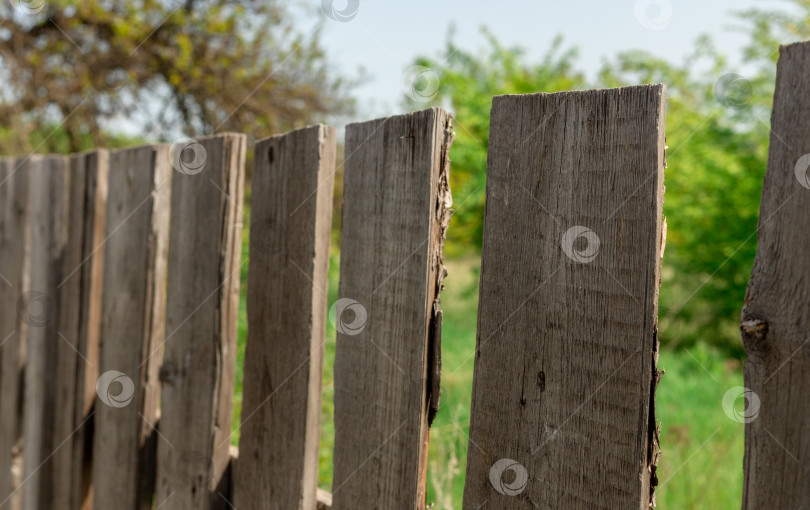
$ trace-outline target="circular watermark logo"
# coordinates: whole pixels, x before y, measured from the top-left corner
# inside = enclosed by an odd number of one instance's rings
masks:
[[[126,406],[133,400],[135,392],[135,385],[131,378],[122,372],[114,370],[110,370],[102,374],[97,381],[96,387],[96,391],[99,398],[105,405],[116,408],[122,408]]]
[[[174,168],[181,173],[187,175],[195,175],[201,172],[205,165],[207,158],[207,153],[204,147],[197,141],[193,139],[181,139],[172,144],[170,150],[170,157]]]
[[[45,325],[55,317],[56,304],[52,297],[46,293],[34,290],[30,290],[21,294],[18,299],[17,304],[17,312],[22,321],[23,321],[31,326],[38,327]]]
[[[347,298],[341,298],[336,301],[330,309],[329,315],[330,321],[339,333],[351,336],[360,334],[365,328],[367,321],[368,315],[364,306],[357,301]]]
[[[656,30],[662,30],[668,26],[672,17],[672,6],[668,0],[637,0],[635,6],[635,16],[638,22],[647,29]]]
[[[490,482],[495,490],[500,493],[509,496],[514,496],[518,495],[524,491],[528,482],[528,473],[524,466],[512,459],[507,458],[503,458],[494,463],[491,468],[489,474]]]
[[[724,106],[736,109],[740,109],[746,106],[750,103],[753,92],[753,88],[750,82],[746,78],[734,73],[729,73],[720,77],[715,84],[714,90],[716,98]]]
[[[732,420],[739,423],[749,423],[755,420],[758,416],[760,410],[761,402],[757,394],[748,388],[741,386],[735,386],[728,390],[723,397],[722,402],[722,406],[725,413]]]
[[[358,14],[359,8],[359,0],[346,0],[344,9],[340,9],[335,5],[341,2],[334,0],[322,0],[321,5],[322,9],[326,16],[335,21],[342,22],[347,22],[352,20]]]
[[[798,159],[794,168],[794,173],[796,178],[800,185],[810,190],[810,176],[808,176],[808,168],[810,168],[810,154],[806,154]]]
[[[420,103],[426,103],[432,101],[438,94],[440,81],[438,75],[431,69],[427,67],[419,65],[412,65],[405,69],[402,76],[402,87],[404,94],[414,101]]]
[[[47,4],[46,0],[11,0],[11,4],[15,9],[24,14],[29,15],[34,15],[39,13],[43,11]]]
[[[576,263],[589,263],[593,261],[598,254],[600,246],[600,240],[597,234],[588,228],[583,226],[575,226],[570,228],[563,234],[561,244],[562,249],[567,256]]]
[[[93,80],[94,88],[100,92],[115,92],[122,88],[128,79],[127,70],[117,67],[106,67],[95,74]]]

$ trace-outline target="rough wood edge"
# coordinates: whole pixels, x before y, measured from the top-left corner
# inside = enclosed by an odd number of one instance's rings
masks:
[[[455,137],[452,124],[452,114],[446,113],[441,149],[441,157],[436,186],[437,188],[434,225],[432,231],[430,269],[432,279],[428,302],[430,307],[429,312],[428,341],[426,351],[426,393],[424,401],[426,423],[423,423],[423,438],[420,454],[420,467],[419,480],[420,500],[423,507],[427,505],[427,480],[430,428],[439,410],[441,391],[441,339],[442,317],[440,294],[444,287],[443,282],[448,273],[444,263],[443,251],[448,228],[453,212],[451,208],[453,204],[452,194],[449,182],[450,166],[451,161],[449,152]]]
[[[446,274],[441,259],[441,247],[437,247],[439,235],[444,236],[446,227],[442,229],[442,220],[449,220],[450,191],[446,176],[441,176],[449,167],[448,151],[452,140],[450,113],[438,107],[410,113],[350,124],[347,129],[354,127],[370,131],[365,140],[358,138],[357,145],[368,144],[377,130],[385,129],[386,124],[395,120],[412,122],[426,120],[430,125],[431,133],[425,142],[430,144],[430,180],[426,190],[430,192],[430,206],[426,230],[427,236],[423,242],[425,249],[425,286],[422,294],[424,301],[424,333],[420,340],[421,367],[413,366],[414,374],[419,374],[419,380],[414,382],[419,388],[417,407],[414,411],[417,415],[409,425],[414,445],[413,456],[406,469],[400,469],[409,478],[409,489],[414,491],[403,504],[412,505],[416,508],[424,508],[426,499],[427,459],[429,436],[429,419],[431,403],[438,403],[438,391],[431,392],[431,386],[440,386],[440,381],[430,375],[440,364],[440,336],[441,312],[437,309],[434,316],[434,302],[438,296],[437,281],[441,281]],[[333,496],[341,489],[341,494],[336,502],[339,506],[359,496],[345,496],[351,492],[337,477],[333,482]],[[343,213],[344,229],[346,224],[348,209],[344,208]],[[345,292],[342,274],[339,295]],[[342,444],[337,427],[336,423],[336,441]],[[448,210],[446,215],[441,209],[440,204],[444,204]],[[336,354],[336,364],[341,352],[339,345]],[[342,249],[345,253],[346,239],[344,234]],[[350,181],[344,179],[344,190]],[[338,417],[338,405],[336,401],[336,422]],[[347,473],[347,480],[354,476]],[[339,460],[336,454],[335,463]]]

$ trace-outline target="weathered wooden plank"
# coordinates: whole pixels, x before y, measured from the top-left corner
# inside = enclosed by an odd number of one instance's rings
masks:
[[[78,510],[87,498],[92,475],[90,460],[92,423],[88,420],[96,396],[95,385],[98,375],[98,343],[100,323],[104,233],[106,213],[107,181],[109,154],[104,148],[96,151],[73,155],[70,159],[70,179],[67,224],[67,239],[58,289],[60,307],[57,349],[57,367],[54,387],[59,403],[56,407],[52,430],[54,444],[61,445],[55,452],[52,460],[54,467],[54,501],[61,509]]]
[[[67,158],[62,156],[31,156],[29,164],[31,191],[31,220],[30,289],[20,297],[18,312],[27,323],[27,357],[25,367],[25,400],[23,418],[23,479],[21,487],[23,495],[22,509],[38,510],[56,508],[53,490],[53,464],[49,461],[58,446],[51,432],[57,397],[52,387],[56,370],[59,315],[59,300],[57,288],[61,274],[60,268],[66,240],[66,225],[69,179]]]
[[[228,467],[234,381],[239,282],[243,187],[246,140],[244,135],[225,134],[204,138],[182,148],[175,146],[175,165],[181,169],[175,173],[172,196],[165,352],[161,373],[161,439],[158,443],[158,505],[170,500],[171,508],[179,510],[207,509],[223,505],[222,495],[216,491]]]
[[[438,313],[438,295],[444,273],[441,256],[445,229],[449,220],[448,149],[452,139],[449,113],[436,108],[414,113],[347,126],[339,300],[333,305],[338,333],[335,366],[335,437],[333,503],[335,510],[360,508],[411,509],[424,507],[430,392],[435,380],[429,366],[429,346],[440,347],[429,338]]]
[[[249,336],[246,348],[240,449],[245,453],[236,464],[234,506],[242,510],[281,508],[315,510],[317,484],[323,366],[323,351],[327,300],[329,252],[336,149],[336,131],[331,127],[317,125],[256,143],[251,199],[250,260],[247,306],[248,310]]]
[[[0,510],[19,510],[21,501],[21,491],[17,490],[21,479],[22,392],[25,357],[25,341],[28,325],[17,312],[19,298],[29,290],[28,259],[30,252],[30,172],[27,159],[9,159],[0,159],[0,259],[0,349],[0,456]]]
[[[479,309],[464,507],[506,509],[649,508],[655,477],[656,444],[654,394],[657,377],[657,303],[661,248],[664,153],[664,86],[652,85],[608,90],[494,97],[491,116]]]
[[[810,316],[807,312],[810,299],[810,239],[807,234],[810,224],[810,176],[807,171],[810,166],[810,91],[810,42],[780,47],[772,117],[768,164],[763,186],[758,233],[758,249],[742,312],[742,338],[747,354],[744,370],[745,388],[730,389],[725,404],[736,404],[735,409],[726,408],[731,418],[745,423],[744,489],[742,509],[810,507],[810,473],[806,467],[810,457],[810,399]]]
[[[99,380],[94,384],[97,395],[95,403],[93,453],[93,506],[98,510],[114,508],[124,510],[152,508],[155,473],[154,431],[157,420],[159,394],[158,373],[160,357],[152,354],[163,335],[170,196],[172,177],[168,146],[143,146],[129,149],[112,151],[109,156],[109,191],[107,196],[101,319]]]

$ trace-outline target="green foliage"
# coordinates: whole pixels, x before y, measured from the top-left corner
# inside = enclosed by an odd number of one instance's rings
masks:
[[[441,59],[418,58],[414,63],[432,68],[440,82],[436,104],[449,104],[455,115],[456,139],[451,152],[452,163],[451,178],[456,212],[448,234],[447,254],[454,257],[480,250],[484,205],[485,173],[491,96],[500,94],[541,92],[665,82],[668,92],[666,129],[668,145],[664,212],[669,225],[660,302],[662,338],[665,346],[690,345],[701,339],[741,355],[737,321],[755,254],[761,184],[766,166],[777,41],[787,42],[810,35],[810,27],[804,21],[810,14],[810,0],[792,0],[793,10],[782,12],[751,10],[736,15],[751,41],[741,52],[745,71],[735,71],[724,56],[716,51],[709,36],[699,37],[692,54],[680,65],[667,62],[644,51],[627,51],[604,63],[595,82],[588,82],[576,67],[576,49],[565,47],[558,37],[538,63],[531,61],[520,48],[504,48],[487,32],[488,46],[482,51],[468,51],[449,41]]]
[[[629,52],[604,65],[599,80],[606,86],[663,82],[668,90],[666,130],[668,146],[664,211],[668,227],[660,303],[661,313],[661,335],[665,345],[691,344],[700,339],[721,345],[732,351],[740,352],[736,323],[756,250],[756,234],[761,184],[766,165],[772,80],[762,76],[732,80],[724,58],[713,51],[709,38],[699,39],[695,53],[687,58],[684,66],[674,66],[642,52]]]
[[[451,256],[463,254],[471,244],[480,248],[484,207],[485,173],[489,126],[489,112],[493,94],[516,94],[543,91],[557,91],[579,89],[586,87],[584,76],[573,68],[577,51],[564,47],[562,38],[557,37],[539,63],[528,63],[524,51],[519,48],[506,48],[500,45],[493,35],[485,31],[489,45],[485,54],[465,50],[448,41],[443,57],[439,59],[420,58],[415,63],[432,69],[438,76],[440,84],[440,99],[448,98],[452,103],[456,138],[451,149],[452,166],[451,179],[454,201],[454,213],[452,225],[448,232],[447,254]]]
[[[50,0],[41,2],[0,2],[0,78],[7,83],[0,95],[0,125],[10,131],[0,133],[0,152],[20,154],[34,148],[30,133],[42,125],[61,125],[72,151],[82,150],[88,137],[97,147],[107,143],[109,131],[125,118],[143,126],[146,137],[170,141],[180,135],[193,136],[229,130],[246,132],[262,137],[323,120],[324,116],[350,112],[353,104],[346,91],[350,84],[332,73],[320,44],[320,24],[310,34],[296,31],[290,7],[277,0],[188,0],[181,2],[158,0]],[[44,150],[59,149],[47,142]]]

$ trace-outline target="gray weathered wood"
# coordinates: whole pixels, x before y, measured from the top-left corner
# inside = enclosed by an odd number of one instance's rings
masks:
[[[28,160],[0,159],[0,262],[0,352],[0,510],[19,510],[21,500],[21,491],[17,490],[21,477],[22,389],[27,323],[17,311],[18,300],[28,289],[28,265],[30,233],[30,171],[28,167]]]
[[[653,404],[657,373],[657,304],[661,245],[664,154],[664,86],[652,85],[608,90],[494,97],[491,117],[479,309],[464,508],[519,509],[649,508],[654,482],[657,438]],[[568,229],[577,226],[588,227],[597,237]]]
[[[62,156],[31,156],[28,164],[31,189],[31,219],[30,290],[22,295],[17,310],[28,324],[23,423],[23,479],[21,487],[23,495],[22,506],[23,510],[37,510],[57,508],[53,490],[53,464],[49,462],[57,445],[51,432],[58,392],[54,390],[57,355],[59,308],[58,289],[61,263],[66,239],[68,192],[68,159]]]
[[[330,127],[318,125],[261,141],[256,144],[251,198],[250,259],[247,307],[249,336],[246,348],[240,448],[243,453],[236,464],[234,506],[242,510],[254,510],[278,508],[316,510],[324,340],[327,299],[329,253],[336,150],[336,131]]]
[[[203,510],[223,505],[223,496],[216,491],[228,467],[234,383],[242,219],[242,204],[246,142],[245,135],[225,134],[201,139],[182,151],[192,170],[186,174],[176,170],[173,184],[169,260],[165,353],[161,373],[161,439],[158,443],[158,480],[157,503],[162,504],[171,498],[170,507],[179,510]]]
[[[160,357],[152,355],[163,335],[170,196],[172,175],[167,146],[144,146],[110,152],[109,157],[109,191],[107,197],[101,320],[99,380],[94,389],[98,394],[95,401],[93,457],[93,506],[98,510],[114,508],[124,510],[152,508],[155,471],[153,437],[157,420],[159,394],[158,373]]]
[[[445,229],[449,220],[450,191],[447,183],[449,167],[447,152],[452,139],[449,113],[436,108],[406,115],[349,125],[346,131],[346,150],[339,299],[334,310],[338,332],[335,365],[335,436],[333,502],[335,510],[362,508],[415,509],[424,507],[430,389],[434,381],[429,378],[429,345],[439,346],[429,338],[438,309],[438,294],[444,273],[441,256]]]
[[[67,224],[67,239],[58,289],[60,306],[57,348],[57,369],[53,390],[57,392],[59,404],[55,408],[54,422],[51,428],[54,444],[61,445],[52,458],[54,473],[54,501],[64,510],[79,510],[87,496],[92,474],[89,456],[84,455],[92,443],[92,424],[88,419],[96,396],[95,385],[98,375],[98,341],[100,324],[103,257],[103,241],[106,212],[107,178],[109,155],[105,149],[74,155],[70,158],[70,179]]]
[[[745,422],[744,490],[742,509],[778,508],[810,508],[810,440],[810,316],[807,311],[810,300],[810,236],[810,175],[807,171],[810,144],[810,42],[780,47],[772,117],[768,164],[763,186],[758,233],[758,249],[742,312],[742,338],[747,354],[744,370],[745,385],[753,394],[741,391],[731,397],[737,397],[735,419]]]

